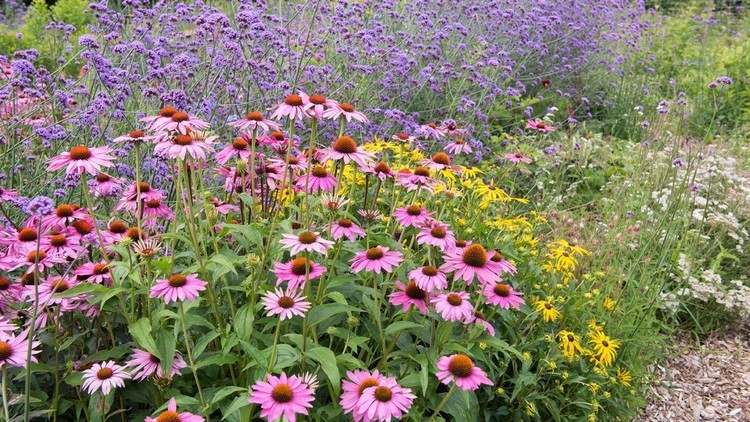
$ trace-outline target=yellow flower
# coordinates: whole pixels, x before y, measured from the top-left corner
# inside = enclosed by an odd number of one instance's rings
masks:
[[[617,374],[616,374],[618,382],[625,387],[631,387],[632,377],[631,373],[628,371],[621,368],[617,368]]]
[[[532,357],[530,353],[528,352],[523,352],[522,355],[522,359],[527,362],[530,362],[532,359]]]
[[[479,346],[481,350],[485,350],[488,346],[486,342],[479,342]]]
[[[497,395],[501,395],[505,394],[505,392],[504,388],[500,387],[497,387],[495,391]]]
[[[604,298],[603,305],[604,309],[608,311],[612,311],[616,308],[616,303],[610,296]]]
[[[590,390],[593,394],[597,394],[597,393],[599,390],[599,385],[596,383],[592,382],[588,384],[589,391]]]
[[[545,360],[547,368],[548,369],[552,371],[553,371],[557,368],[557,364],[553,361],[549,360]]]
[[[620,346],[620,342],[609,337],[601,330],[588,332],[589,339],[589,343],[593,345],[594,350],[593,356],[597,364],[604,366],[611,366],[617,354],[617,350]]]
[[[555,308],[550,300],[538,300],[534,302],[534,306],[538,312],[542,313],[545,322],[556,321],[561,315],[559,311]]]
[[[564,357],[570,360],[578,353],[582,353],[583,350],[580,343],[580,339],[574,333],[570,331],[563,330],[558,333],[559,343],[560,349]]]
[[[471,167],[459,166],[461,175],[466,177],[467,178],[474,178],[481,174],[482,172],[479,168],[475,167]]]
[[[536,408],[536,406],[532,403],[527,401],[525,402],[526,408],[526,414],[529,416],[533,416],[537,413]]]
[[[611,397],[611,393],[609,391],[605,391],[604,393],[603,391],[603,396],[605,399],[609,399]]]

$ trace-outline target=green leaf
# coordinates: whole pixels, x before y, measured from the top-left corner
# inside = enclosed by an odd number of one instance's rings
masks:
[[[171,374],[172,364],[176,350],[176,338],[171,330],[165,330],[163,329],[159,331],[156,342],[157,352],[155,355],[159,358],[161,367],[164,374]]]
[[[335,303],[325,304],[314,307],[307,316],[309,324],[314,326],[338,314],[349,312],[361,312],[361,310],[357,308],[348,305]]]
[[[208,264],[209,269],[211,270],[215,278],[219,278],[224,275],[231,272],[236,275],[237,272],[233,263],[225,255],[217,254],[212,256]]]
[[[108,287],[99,284],[89,283],[83,283],[78,285],[59,293],[55,293],[52,297],[61,299],[64,298],[69,298],[91,293],[98,292],[109,291]]]
[[[249,340],[253,332],[254,312],[250,305],[248,304],[237,310],[233,323],[235,331],[241,340]]]
[[[455,422],[471,422],[478,420],[478,414],[479,406],[476,396],[473,392],[456,389],[452,395],[446,402],[442,410],[452,416]]]
[[[291,346],[287,344],[277,344],[276,358],[276,362],[274,368],[276,371],[295,365],[299,360],[300,356],[298,351]],[[270,354],[270,347],[269,352]]]
[[[237,357],[223,354],[217,353],[202,359],[196,363],[196,368],[198,369],[209,366],[216,365],[220,366],[237,362]]]
[[[219,333],[215,331],[209,331],[198,339],[195,344],[193,348],[193,357],[197,360],[201,355],[210,342],[214,340],[215,338],[219,336]]]
[[[419,324],[409,321],[396,321],[384,329],[386,335],[393,335],[401,331],[414,328],[423,328],[423,326]]]
[[[316,347],[307,351],[306,355],[319,363],[323,371],[326,375],[328,377],[329,383],[333,388],[336,395],[338,395],[340,388],[340,377],[335,354],[329,349],[325,347]]]
[[[151,324],[148,318],[143,317],[128,326],[128,331],[139,346],[151,353],[158,356],[157,352],[158,350],[155,342],[151,334]]]
[[[247,388],[240,387],[236,386],[226,386],[216,391],[213,396],[210,403],[212,405],[235,393],[242,391],[246,392]],[[241,397],[245,397],[245,394],[242,394]]]
[[[222,410],[222,414],[223,416],[222,420],[226,420],[229,416],[243,408],[250,406],[247,397],[241,396],[235,398],[231,404],[227,408]]]

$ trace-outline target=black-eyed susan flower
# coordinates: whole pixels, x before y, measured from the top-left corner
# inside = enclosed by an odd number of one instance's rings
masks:
[[[541,299],[534,302],[533,304],[536,310],[541,313],[545,322],[552,322],[557,320],[561,315],[559,311],[555,308],[551,300],[541,300]]]
[[[604,366],[611,366],[617,354],[617,350],[620,346],[620,342],[609,337],[602,330],[597,330],[589,332],[589,342],[593,347],[593,358],[597,364]]]
[[[580,339],[574,332],[563,330],[558,333],[558,338],[559,342],[560,350],[564,357],[569,360],[574,358],[576,354],[579,354],[583,352],[583,349],[580,343]]]

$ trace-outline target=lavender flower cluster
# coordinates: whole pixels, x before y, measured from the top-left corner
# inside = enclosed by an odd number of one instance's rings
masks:
[[[474,123],[479,131],[487,128],[487,111],[492,104],[534,94],[543,87],[570,96],[581,73],[594,66],[603,66],[615,73],[623,59],[616,51],[623,44],[635,44],[641,30],[642,3],[625,0],[598,1],[594,0],[504,0],[472,1],[422,0],[403,2],[394,0],[275,2],[245,0],[225,3],[187,2],[124,0],[116,8],[101,0],[89,4],[96,20],[88,35],[80,37],[82,73],[91,77],[50,81],[48,75],[20,57],[8,61],[15,72],[13,85],[38,93],[40,81],[45,83],[56,103],[50,108],[64,114],[72,126],[94,138],[105,135],[112,121],[125,120],[135,122],[139,114],[168,103],[220,123],[284,96],[295,88],[332,95],[353,102],[376,120],[360,129],[370,134],[399,130],[412,130],[425,121],[455,118]],[[62,135],[58,127],[36,131],[57,140]]]

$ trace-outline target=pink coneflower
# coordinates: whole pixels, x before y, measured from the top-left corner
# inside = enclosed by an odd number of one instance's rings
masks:
[[[322,114],[324,118],[334,120],[342,118],[349,122],[353,120],[363,123],[367,123],[369,121],[364,114],[356,110],[354,106],[350,103],[342,102],[344,103],[336,103]]]
[[[427,123],[429,124],[424,124],[419,127],[418,132],[425,138],[431,138],[435,140],[438,140],[442,138],[446,135],[446,131],[440,127],[439,127],[434,123]]]
[[[393,419],[400,419],[409,411],[416,396],[412,394],[411,389],[400,386],[394,378],[383,376],[379,382],[378,386],[374,386],[364,389],[358,401],[355,414],[363,415],[366,421],[372,421],[389,422]]]
[[[39,233],[35,227],[28,226],[26,227],[20,227],[16,230],[11,227],[5,231],[0,231],[0,244],[6,248],[5,251],[6,256],[24,255],[29,251],[36,249]]]
[[[419,204],[413,204],[406,207],[399,208],[394,211],[393,215],[402,227],[408,227],[412,226],[417,227],[424,225],[431,217],[431,213]]]
[[[500,271],[498,264],[490,260],[487,252],[480,244],[471,244],[462,250],[457,250],[449,251],[444,263],[440,268],[447,273],[454,272],[454,279],[463,279],[468,286],[472,283],[475,277],[482,283],[494,283],[500,279],[499,273]]]
[[[525,303],[519,292],[515,291],[508,283],[498,282],[493,284],[486,284],[483,289],[483,293],[487,300],[487,303],[501,307],[503,309],[518,309]]]
[[[449,143],[444,146],[444,150],[449,153],[456,155],[461,154],[468,154],[473,151],[472,147],[467,142],[462,139],[458,138]]]
[[[216,154],[216,159],[219,164],[224,165],[231,160],[234,159],[245,161],[249,159],[251,152],[249,142],[243,137],[238,137],[234,139],[232,143],[228,145]]]
[[[236,213],[240,211],[239,206],[229,203],[222,201],[218,197],[213,197],[211,200],[212,205],[213,205],[218,213],[222,215],[226,215],[234,212]]]
[[[17,191],[0,187],[0,202],[7,202],[11,201],[15,199],[19,196],[17,192]]]
[[[529,119],[526,124],[526,128],[529,129],[535,130],[542,133],[546,133],[554,131],[556,128],[551,125],[540,119]]]
[[[511,162],[515,164],[520,163],[530,164],[533,160],[529,157],[517,152],[513,153],[507,153],[503,155],[504,159]]]
[[[285,158],[272,159],[271,163],[279,168],[286,168],[288,164],[289,171],[291,171],[294,173],[300,173],[304,172],[307,168],[307,159],[301,154],[291,154],[288,159],[288,163]]]
[[[207,283],[197,278],[197,274],[192,274],[186,275],[175,273],[170,276],[166,279],[159,279],[150,290],[150,297],[155,298],[161,298],[165,303],[187,301],[193,301],[199,296],[199,292],[206,289]]]
[[[48,171],[55,171],[65,167],[67,175],[80,175],[87,173],[93,176],[100,172],[103,167],[112,167],[115,157],[109,154],[112,152],[110,148],[106,146],[92,148],[82,145],[78,145],[70,148],[70,150],[50,159],[48,163]]]
[[[458,292],[449,292],[440,294],[430,302],[434,303],[436,311],[447,321],[460,321],[466,323],[473,321],[474,315],[473,307],[469,300],[469,293],[462,291]]]
[[[142,210],[142,217],[146,220],[146,224],[155,224],[156,220],[162,219],[167,220],[172,220],[174,217],[174,212],[160,199],[153,198],[145,201]]]
[[[32,273],[35,271],[43,272],[55,265],[67,262],[65,259],[57,255],[49,254],[42,250],[38,251],[34,249],[29,251],[26,255],[19,260],[16,260],[16,264],[11,269],[16,269],[23,266],[27,266],[26,273]]]
[[[165,198],[164,194],[160,189],[155,188],[145,181],[131,183],[123,193],[116,207],[117,211],[125,210],[134,213],[138,211],[138,204],[137,200],[138,196],[138,190],[140,190],[140,198],[142,203],[151,200],[161,200]],[[143,206],[141,206],[142,211]]]
[[[40,246],[46,253],[64,258],[75,259],[84,254],[86,250],[80,243],[80,237],[74,229],[68,227],[63,230],[53,230],[46,236],[41,239]]]
[[[268,374],[265,381],[258,380],[253,386],[248,402],[258,404],[262,407],[260,415],[270,422],[280,421],[283,417],[289,422],[296,422],[296,414],[307,415],[314,399],[314,392],[310,385],[302,378],[296,375],[288,376],[284,372],[279,376]]]
[[[408,275],[409,279],[414,280],[420,288],[429,292],[445,289],[447,286],[447,280],[446,275],[437,268],[433,266],[423,266],[410,271]]]
[[[258,111],[252,111],[247,113],[244,117],[228,123],[228,125],[248,133],[254,131],[258,134],[264,134],[270,131],[280,131],[281,129],[280,125],[276,122],[272,120],[266,119],[262,113]]]
[[[306,184],[309,192],[330,192],[334,191],[337,183],[337,181],[335,177],[331,175],[325,167],[321,165],[315,165],[311,171],[308,179],[306,175],[297,179],[295,186],[304,191]]]
[[[483,370],[475,365],[471,358],[463,354],[456,354],[439,358],[437,365],[438,371],[436,375],[439,380],[444,384],[449,385],[451,382],[455,382],[456,386],[465,391],[472,391],[477,390],[482,384],[493,385],[493,383],[487,376]]]
[[[280,320],[290,319],[296,316],[303,317],[306,312],[310,309],[311,305],[301,293],[290,287],[285,292],[278,288],[273,292],[269,291],[264,295],[262,300],[268,316],[279,315]]]
[[[276,284],[277,286],[286,281],[290,284],[287,286],[291,289],[296,289],[301,286],[304,286],[305,280],[310,281],[318,278],[328,270],[323,266],[318,264],[303,256],[299,256],[286,263],[275,263],[273,271],[277,278]]]
[[[124,381],[131,378],[124,367],[117,364],[112,360],[101,363],[94,363],[91,368],[83,371],[82,381],[83,379],[82,389],[90,394],[100,391],[103,395],[107,395],[114,389],[124,387]]]
[[[158,357],[142,349],[134,348],[130,359],[126,364],[133,379],[137,381],[143,380],[149,377],[154,376],[160,379],[170,379],[175,376],[179,376],[181,370],[188,366],[178,351],[172,361],[169,377],[165,377],[160,361]]]
[[[124,135],[114,138],[111,142],[118,143],[137,143],[147,141],[151,141],[155,138],[152,136],[147,136],[143,130],[136,130],[131,131]]]
[[[325,255],[330,247],[333,246],[334,242],[321,238],[318,232],[304,231],[298,235],[290,234],[284,234],[280,242],[284,249],[290,249],[290,254],[295,255],[303,251],[316,252]]]
[[[45,216],[42,221],[42,226],[45,228],[49,228],[62,229],[78,220],[90,219],[88,212],[77,205],[71,204],[60,204],[55,209],[54,213]]]
[[[432,155],[430,159],[422,160],[421,164],[429,168],[437,170],[442,170],[451,167],[451,160],[449,156],[445,151],[439,151]]]
[[[355,422],[358,422],[364,419],[364,415],[357,412],[357,405],[364,391],[369,388],[379,386],[381,380],[385,377],[380,374],[378,370],[372,372],[361,370],[347,371],[347,378],[342,383],[342,391],[339,402],[345,414],[351,414]]]
[[[351,272],[358,273],[362,271],[379,272],[383,271],[389,273],[403,261],[403,256],[400,252],[391,250],[383,246],[377,246],[357,252],[351,262]]]
[[[385,181],[386,179],[394,177],[394,175],[391,169],[386,162],[381,161],[376,164],[372,166],[369,166],[362,170],[366,173],[371,174],[377,177],[381,181]]]
[[[450,119],[443,122],[440,127],[447,135],[456,137],[457,136],[462,136],[466,134],[467,130],[459,127],[455,121]]]
[[[496,332],[494,327],[487,321],[484,315],[479,312],[475,311],[474,315],[474,319],[473,323],[482,326],[488,334],[492,337],[494,337]]]
[[[294,94],[289,94],[282,103],[278,104],[276,108],[271,115],[271,119],[279,120],[286,117],[292,120],[296,120],[301,119],[308,115],[305,113],[304,102],[301,96]]]
[[[172,398],[168,401],[167,410],[160,413],[156,418],[148,417],[145,418],[144,422],[204,422],[205,418],[188,412],[178,412],[176,399]]]
[[[323,95],[319,94],[314,94],[309,96],[304,92],[300,91],[299,95],[302,99],[304,104],[303,107],[304,111],[311,117],[318,119],[322,119],[325,111],[336,106],[337,102],[327,98]]]
[[[38,288],[39,298],[40,302],[48,305],[63,304],[68,304],[66,299],[54,297],[55,294],[64,292],[78,285],[80,283],[74,278],[70,278],[57,275],[51,275],[38,284]],[[27,285],[24,294],[27,298],[33,298],[35,294],[34,289],[33,280],[31,285]]]
[[[106,245],[111,245],[117,243],[125,237],[129,227],[124,221],[117,219],[111,219],[107,226],[107,230],[101,232],[102,237]]]
[[[355,224],[351,219],[346,218],[342,218],[332,223],[331,224],[331,233],[334,240],[337,240],[346,237],[347,239],[352,241],[365,236],[365,231]]]
[[[6,366],[19,367],[26,367],[29,343],[28,338],[28,331],[24,330],[18,336],[4,332],[0,332],[0,368],[5,368]],[[40,341],[32,341],[31,362],[37,362],[35,355],[41,351],[34,349],[40,345]]]
[[[384,217],[382,213],[380,213],[380,211],[372,209],[368,210],[364,209],[358,209],[357,214],[365,220],[370,222],[382,219]]]
[[[409,192],[419,189],[425,189],[431,193],[435,184],[435,180],[430,175],[430,169],[423,166],[417,166],[411,174],[401,173],[397,176],[397,183],[406,188]]]
[[[177,132],[184,135],[192,132],[205,130],[209,128],[209,123],[190,115],[186,112],[182,111],[177,111],[169,117],[160,118],[153,122],[151,129],[164,132],[169,131]]]
[[[165,123],[171,121],[171,117],[179,111],[175,107],[171,106],[165,106],[160,109],[157,115],[145,116],[139,120],[147,124],[147,127],[152,128],[157,125],[157,122],[161,123]]]
[[[489,264],[492,270],[500,275],[507,273],[510,274],[515,274],[517,270],[516,266],[512,262],[507,260],[501,252],[495,251],[491,251],[487,254],[490,256],[490,262]]]
[[[197,132],[191,131],[187,133],[179,133],[173,136],[165,137],[157,143],[153,150],[155,154],[166,158],[183,160],[190,158],[200,161],[206,161],[208,156],[213,150],[212,142],[218,137],[214,136],[208,136],[202,132]]]
[[[92,184],[92,192],[95,197],[109,197],[113,196],[119,192],[121,188],[121,181],[117,178],[105,173],[101,172],[96,175],[96,176]]]
[[[323,193],[320,198],[321,204],[329,210],[332,211],[336,211],[342,208],[350,202],[350,200],[344,196],[338,195],[337,194]]]
[[[357,142],[351,137],[347,135],[342,135],[328,148],[322,149],[323,161],[327,160],[342,161],[346,164],[354,162],[361,168],[366,168],[374,159],[374,155],[359,148]]]
[[[418,244],[425,244],[434,246],[445,252],[452,250],[455,244],[455,237],[449,226],[437,221],[431,221],[425,223],[420,231],[417,235],[416,240]]]
[[[0,303],[13,302],[20,300],[24,289],[22,284],[18,282],[15,282],[8,277],[4,275],[0,275]]]
[[[409,144],[413,142],[416,138],[408,133],[406,132],[399,132],[391,137],[392,140],[400,142]]]
[[[6,316],[0,316],[0,335],[10,336],[19,328],[15,324],[8,320]]]
[[[426,315],[428,312],[428,304],[429,296],[428,292],[419,287],[414,280],[405,285],[399,281],[395,281],[395,285],[398,290],[390,294],[389,299],[390,303],[397,306],[402,306],[403,311],[406,312],[413,306],[422,314]]]
[[[74,270],[74,274],[79,281],[85,281],[89,283],[96,283],[111,286],[112,280],[109,267],[106,262],[96,262],[98,263],[88,262],[83,264]]]

